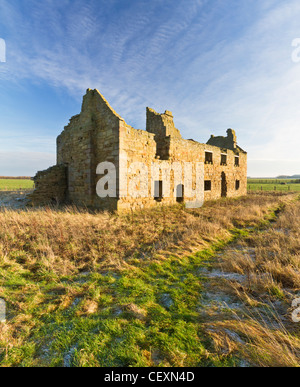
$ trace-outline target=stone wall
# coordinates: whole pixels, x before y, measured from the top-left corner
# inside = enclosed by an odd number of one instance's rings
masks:
[[[222,173],[224,173],[227,184],[227,196],[234,197],[248,194],[247,193],[247,155],[245,152],[238,149],[232,150],[224,148],[221,148],[207,144],[201,144],[191,140],[175,139],[170,138],[170,160],[181,160],[189,162],[194,162],[196,161],[204,163],[204,181],[211,181],[211,190],[205,191],[204,196],[205,200],[217,199],[217,198],[221,197],[221,191]],[[212,154],[212,163],[205,161],[205,153],[207,152]],[[221,159],[221,155],[226,155],[226,163],[222,166]],[[235,165],[235,158],[239,157],[239,165]],[[239,189],[236,189],[236,181],[239,181]]]
[[[53,204],[57,204],[62,203],[66,201],[67,187],[67,168],[62,164],[51,167],[47,170],[38,172],[34,178],[35,186],[35,190],[32,194],[28,195],[29,203],[36,206],[42,205]]]
[[[166,111],[162,114],[157,113],[153,109],[146,107],[146,131],[154,134],[155,136],[154,138],[156,142],[156,155],[161,159],[167,160],[169,158],[167,145],[166,140],[171,137],[174,138],[181,139],[181,135],[179,130],[175,128],[172,112]]]
[[[227,136],[225,137],[221,136],[217,136],[211,135],[210,139],[208,140],[207,144],[227,149],[236,150],[237,148],[237,138],[234,130],[232,129],[228,129],[227,132]]]
[[[99,178],[96,174],[97,165],[103,161],[108,161],[114,163],[117,169],[118,175],[119,153],[119,138],[120,128],[124,121],[109,105],[105,99],[96,91],[89,89],[83,99],[82,110],[80,114],[72,118],[61,134],[57,139],[57,163],[67,165],[68,169],[68,190],[67,199],[71,202],[81,205],[112,210],[117,208],[117,200],[112,198],[106,199],[100,199],[96,193],[96,185]]]
[[[147,107],[146,131],[132,128],[113,110],[105,99],[97,90],[88,90],[83,100],[81,113],[71,118],[69,123],[57,139],[57,166],[47,171],[38,173],[36,177],[36,189],[31,198],[33,203],[51,201],[55,197],[75,204],[110,210],[127,210],[175,203],[179,200],[177,193],[183,188],[185,202],[193,201],[193,197],[188,195],[188,187],[198,190],[196,194],[204,200],[216,199],[222,196],[238,196],[247,194],[247,153],[237,146],[235,133],[231,128],[227,132],[227,137],[212,137],[206,145],[190,140],[184,140],[175,125],[171,111],[160,114]],[[100,198],[96,192],[97,182],[104,176],[96,174],[97,165],[102,162],[112,162],[116,169],[117,184],[116,188],[117,198]],[[164,189],[169,188],[170,196],[155,198],[153,194],[154,185],[164,180],[164,172],[171,168],[171,164],[176,166],[176,170],[169,170],[170,187],[162,185]],[[153,163],[162,168],[152,182]],[[191,169],[188,175],[185,170],[185,162],[190,163]],[[196,184],[196,168],[200,173],[200,183]],[[129,193],[131,187],[135,188],[136,195],[132,197]],[[143,195],[138,194],[143,190]]]
[[[223,196],[235,197],[247,194],[247,154],[239,149],[232,150],[209,145],[210,144],[201,144],[191,140],[185,140],[176,136],[170,136],[164,139],[164,143],[161,146],[161,154],[165,157],[158,156],[156,152],[155,137],[149,137],[148,133],[144,131],[139,131],[132,129],[124,131],[121,137],[120,150],[124,164],[120,171],[123,181],[124,190],[120,196],[118,205],[118,209],[130,209],[150,207],[155,205],[170,204],[176,203],[176,190],[179,184],[175,184],[174,177],[171,171],[170,176],[170,196],[163,198],[158,202],[153,197],[153,191],[151,191],[151,167],[153,162],[161,166],[162,170],[158,180],[162,180],[162,171],[167,168],[168,164],[177,163],[181,164],[181,183],[189,183],[194,190],[196,187],[196,163],[203,163],[204,167],[202,182],[198,194],[206,200],[219,199],[222,195],[222,179],[226,187],[226,191]],[[142,180],[141,173],[145,176],[144,172],[139,170],[138,164],[130,173],[129,166],[136,162],[141,162],[147,166],[148,197],[130,197],[128,194],[129,185],[133,182],[139,183]],[[185,161],[192,165],[192,173],[185,181],[184,166]],[[212,163],[205,163],[205,153],[209,151],[212,155]],[[204,190],[204,181],[210,181],[211,186],[209,190]],[[193,198],[185,195],[184,199],[186,202],[193,201]],[[237,166],[235,160],[237,156],[239,161]],[[221,156],[226,156],[226,163],[222,162],[225,159]]]

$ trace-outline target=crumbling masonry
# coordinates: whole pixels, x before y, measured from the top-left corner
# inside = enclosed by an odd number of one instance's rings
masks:
[[[194,189],[196,185],[196,164],[200,162],[204,167],[198,189],[204,200],[216,199],[222,197],[235,197],[247,194],[247,154],[237,145],[235,132],[231,129],[227,129],[227,137],[211,137],[205,145],[192,140],[184,140],[174,125],[172,113],[166,110],[164,114],[157,114],[153,109],[147,108],[146,130],[137,130],[127,124],[111,107],[98,91],[88,89],[83,99],[81,113],[71,118],[69,123],[57,139],[57,165],[36,174],[35,179],[36,189],[30,196],[30,204],[35,205],[66,202],[100,209],[115,210],[143,208],[166,204],[173,204],[180,201],[188,202],[194,199],[187,196],[184,184],[189,183]],[[184,163],[191,163],[191,172],[189,177],[181,175],[183,184],[178,185],[173,173],[170,174],[170,196],[164,197],[162,193],[163,180],[161,171],[157,179],[159,195],[153,195],[151,188],[151,166],[154,162],[162,167],[175,162],[184,169]],[[116,169],[116,197],[100,198],[96,191],[97,182],[104,176],[96,173],[97,165],[102,162],[112,162]],[[129,166],[139,161],[148,167],[146,178],[148,195],[133,197],[128,192],[128,187],[138,181],[139,170],[130,170]]]

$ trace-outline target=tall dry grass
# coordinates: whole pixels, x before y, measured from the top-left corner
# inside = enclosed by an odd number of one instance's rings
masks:
[[[280,197],[271,195],[251,195],[237,199],[229,199],[206,203],[201,209],[189,210],[180,205],[147,210],[122,215],[106,213],[91,214],[87,211],[79,210],[73,207],[62,209],[51,208],[23,211],[4,210],[0,212],[0,260],[14,260],[32,272],[44,270],[60,275],[73,274],[81,270],[106,270],[110,268],[121,268],[129,264],[132,259],[147,260],[161,257],[165,254],[175,253],[182,254],[188,254],[200,249],[219,239],[225,239],[230,236],[229,229],[237,226],[256,225],[271,209],[291,196]]]
[[[197,345],[190,355],[177,349],[185,346],[186,338],[193,332],[192,346],[197,342],[198,332],[202,338],[202,330],[207,328],[205,343],[209,334],[215,346],[207,358],[226,357],[224,364],[232,354],[257,365],[296,365],[299,358],[297,353],[299,340],[283,329],[269,326],[265,312],[260,319],[257,311],[264,302],[257,297],[259,286],[255,290],[252,275],[257,269],[253,260],[245,263],[245,256],[238,251],[235,260],[225,258],[222,264],[223,270],[235,270],[241,273],[249,273],[251,284],[217,283],[225,295],[233,294],[247,306],[244,314],[235,316],[219,313],[209,322],[202,321],[197,305],[204,282],[201,274],[193,263],[197,252],[216,243],[225,246],[226,242],[232,240],[234,227],[241,228],[241,233],[253,226],[262,225],[262,220],[274,216],[274,210],[287,203],[286,210],[293,207],[293,195],[281,196],[269,194],[253,195],[245,197],[208,202],[201,209],[187,210],[181,205],[135,212],[127,214],[91,213],[71,207],[62,209],[52,208],[24,211],[0,210],[0,259],[1,279],[0,294],[8,303],[8,323],[0,326],[0,361],[10,366],[47,363],[60,360],[65,350],[67,354],[73,347],[73,334],[81,343],[83,348],[88,348],[94,340],[94,332],[89,332],[98,312],[99,325],[104,317],[112,332],[111,339],[114,344],[114,334],[119,335],[116,323],[123,330],[124,316],[116,320],[115,309],[121,297],[128,313],[140,314],[139,320],[144,321],[144,315],[156,315],[156,309],[152,312],[153,302],[158,308],[160,301],[152,301],[153,294],[159,295],[166,288],[173,291],[179,306],[174,312],[169,312],[175,327],[178,322],[178,309],[182,315],[182,325],[189,327],[187,335],[181,334],[180,344],[174,344],[172,334],[166,336],[164,346],[179,354],[174,364],[181,366],[189,359],[199,356]],[[177,265],[167,280],[164,275],[157,279],[157,266],[169,270],[174,257],[167,259],[170,254],[186,261],[185,271],[176,274]],[[57,335],[53,345],[59,351],[51,354],[51,359],[45,360],[44,348],[52,347],[53,325],[51,314],[55,315]],[[99,275],[95,273],[84,273],[77,275],[79,271],[96,271],[121,270],[129,267],[133,269],[136,264],[140,269],[109,275]],[[92,365],[94,355],[102,356],[97,347],[80,361]],[[141,273],[141,267],[150,274],[151,284],[135,277],[135,273]],[[267,244],[255,246],[255,238],[249,237],[249,247],[267,252]],[[137,324],[128,324],[126,328],[140,340],[140,327],[136,333]],[[141,308],[137,307],[141,289],[146,292],[150,291]],[[170,324],[168,314],[158,312],[162,326]],[[133,281],[132,298],[127,303],[128,291],[128,281]],[[129,346],[119,351],[136,353],[139,348]],[[146,332],[158,323],[149,320],[144,327]],[[119,286],[111,288],[106,282],[117,279]],[[192,305],[191,321],[185,321],[185,315],[189,316],[188,305]],[[160,265],[146,265],[158,260],[166,260]],[[197,254],[197,264],[207,266]],[[286,228],[274,222],[274,230]],[[273,281],[278,281],[274,274],[277,269],[272,269]],[[160,329],[157,333],[157,341],[162,339]],[[209,316],[209,305],[202,311]],[[85,316],[78,326],[77,318],[81,316]],[[69,328],[70,318],[74,324],[71,332]],[[289,227],[293,232],[297,232],[297,227]],[[292,286],[297,286],[293,275]],[[185,259],[183,255],[191,255],[190,259]],[[78,310],[73,310],[78,300]],[[118,364],[119,352],[114,363]],[[158,282],[163,289],[157,289]],[[150,351],[153,345],[149,340]],[[190,327],[196,325],[195,331]],[[266,243],[264,237],[261,242]]]
[[[237,281],[223,278],[219,283],[215,282],[215,290],[221,291],[239,300],[240,310],[233,315],[219,315],[214,323],[207,323],[207,332],[213,340],[216,353],[229,353],[236,354],[253,365],[262,366],[278,366],[289,367],[300,366],[300,325],[292,321],[292,300],[300,296],[300,201],[296,200],[290,203],[278,214],[278,218],[268,228],[253,233],[243,241],[239,241],[235,246],[229,246],[219,258],[214,267],[226,273],[237,273],[244,277],[245,281]]]
[[[249,285],[252,290],[257,292],[263,294],[276,286],[281,289],[297,291],[300,290],[300,201],[295,201],[288,206],[284,211],[280,213],[276,222],[266,230],[252,235],[239,245],[232,255],[232,250],[226,251],[218,265],[223,271],[240,273],[249,276]]]

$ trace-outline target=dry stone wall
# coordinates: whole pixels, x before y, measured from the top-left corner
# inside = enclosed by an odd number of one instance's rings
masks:
[[[62,203],[66,201],[67,189],[67,171],[66,166],[62,164],[51,167],[45,171],[41,171],[37,173],[34,179],[35,185],[35,190],[32,194],[28,195],[29,202],[31,205],[40,206],[50,204],[57,204]]]
[[[247,153],[237,146],[235,133],[231,128],[227,132],[227,137],[211,137],[206,145],[190,140],[184,140],[175,125],[171,111],[160,114],[147,107],[146,130],[137,130],[127,124],[110,106],[103,96],[96,90],[88,90],[83,99],[81,113],[71,118],[69,123],[57,139],[57,165],[44,172],[40,172],[35,176],[36,188],[31,197],[31,204],[52,202],[57,196],[58,200],[95,208],[111,210],[128,210],[175,203],[180,200],[177,193],[183,191],[184,201],[193,201],[193,197],[188,197],[188,188],[197,189],[198,196],[205,200],[216,199],[222,196],[236,196],[245,195],[247,190]],[[97,165],[102,162],[112,162],[116,169],[116,197],[101,198],[97,195],[96,188],[98,182],[103,176],[96,173]],[[154,196],[153,191],[155,183],[160,185],[159,191],[169,187],[169,196],[163,197],[160,192],[159,198]],[[169,177],[170,184],[166,188],[164,181],[165,176]],[[153,164],[159,169],[154,179]],[[185,170],[185,163],[190,163],[190,171]],[[132,187],[135,192],[135,196],[131,195]]]

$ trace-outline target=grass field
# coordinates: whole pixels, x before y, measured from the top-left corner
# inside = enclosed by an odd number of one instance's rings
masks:
[[[248,191],[268,191],[291,192],[300,192],[300,183],[299,179],[297,180],[293,179],[261,179],[257,178],[259,179],[248,179]]]
[[[28,190],[33,189],[34,185],[34,184],[33,180],[25,179],[0,179],[0,191],[5,191],[24,190]]]
[[[295,183],[295,180],[283,179],[285,180],[275,179],[248,179],[248,191],[268,191],[291,192],[300,192],[300,183]],[[0,191],[26,190],[34,189],[34,181],[27,179],[0,179]]]
[[[7,321],[0,325],[0,366],[62,366],[67,367],[90,366],[235,366],[247,365],[270,366],[300,366],[300,325],[289,323],[291,300],[300,290],[299,276],[300,228],[300,202],[295,194],[281,195],[270,193],[259,193],[236,199],[227,199],[205,203],[202,208],[189,210],[180,205],[172,207],[152,209],[121,215],[107,213],[95,215],[74,208],[0,212],[0,297],[6,301]]]

